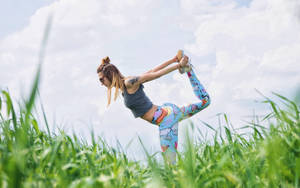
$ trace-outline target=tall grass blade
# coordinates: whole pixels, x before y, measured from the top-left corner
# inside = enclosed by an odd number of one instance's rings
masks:
[[[203,124],[212,130],[216,132],[216,131],[212,126],[205,122],[201,120],[200,120]]]
[[[33,85],[31,91],[29,99],[26,103],[26,118],[24,119],[28,120],[29,116],[30,113],[34,103],[34,101],[38,91],[38,84],[39,86],[42,64],[44,59],[46,48],[47,43],[51,27],[52,21],[52,16],[51,14],[48,18],[46,26],[44,33],[43,39],[41,45],[39,55],[39,61],[37,71],[35,76]]]
[[[224,127],[225,129],[226,134],[227,138],[227,139],[231,144],[232,142],[232,138],[230,130],[226,127]]]
[[[50,128],[49,130],[49,125],[46,115],[42,100],[40,96],[40,93],[38,92],[39,97],[40,101],[41,110],[42,110],[43,117],[46,127],[49,139],[51,137]]]
[[[17,122],[16,118],[17,119],[13,104],[10,96],[8,92],[4,91],[2,91],[2,94],[5,96],[6,100],[7,116],[11,115],[9,114],[12,113],[12,118],[13,122],[14,130],[17,131]]]
[[[2,99],[0,95],[0,113],[2,109]]]

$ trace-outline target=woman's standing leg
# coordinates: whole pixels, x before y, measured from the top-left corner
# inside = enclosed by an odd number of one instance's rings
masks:
[[[189,117],[190,117],[199,112],[205,108],[210,104],[210,98],[208,94],[196,76],[193,70],[189,71],[191,72],[187,72],[188,77],[192,86],[194,93],[200,100],[200,102],[181,107],[180,109],[182,113],[183,114],[181,119],[180,120],[180,121]]]
[[[159,106],[157,111],[155,112],[154,117],[152,123],[159,126],[160,142],[161,148],[168,162],[174,164],[176,163],[176,154],[178,142],[178,122],[182,115],[182,113],[179,108],[175,105],[173,104],[167,103],[162,106]]]
[[[160,142],[161,148],[166,158],[169,163],[174,164],[176,163],[176,154],[178,142],[178,122],[176,122],[171,128],[161,129],[159,130],[160,136]]]

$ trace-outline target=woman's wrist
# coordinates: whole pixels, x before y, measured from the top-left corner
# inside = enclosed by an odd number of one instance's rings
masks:
[[[182,68],[181,63],[178,63],[177,66],[178,70],[180,68]]]
[[[176,56],[172,59],[173,63],[178,62],[179,62],[179,58],[178,60],[177,56]]]

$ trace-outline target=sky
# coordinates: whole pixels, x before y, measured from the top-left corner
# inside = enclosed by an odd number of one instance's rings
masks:
[[[115,145],[117,138],[123,147],[128,145],[128,152],[134,158],[140,158],[136,151],[142,149],[137,137],[139,136],[150,153],[160,151],[158,131],[157,127],[141,119],[135,119],[129,109],[125,107],[121,96],[107,108],[107,98],[106,89],[100,85],[96,71],[103,57],[109,56],[112,64],[116,65],[124,76],[139,75],[174,57],[178,49],[183,49],[191,59],[198,77],[211,97],[211,106],[189,119],[182,121],[179,126],[179,151],[183,151],[184,130],[193,122],[196,128],[209,137],[211,133],[202,121],[206,122],[217,129],[220,121],[223,126],[225,122],[219,115],[225,113],[229,118],[234,128],[243,127],[254,115],[263,116],[269,112],[269,107],[261,103],[263,98],[257,91],[273,99],[272,91],[292,98],[300,84],[300,2],[296,0],[170,0],[163,1],[153,0],[140,1],[136,0],[82,0],[29,0],[25,2],[20,0],[2,0],[0,10],[0,88],[8,89],[16,102],[28,96],[31,85],[38,63],[38,54],[48,16],[53,15],[52,24],[43,65],[40,87],[40,100],[43,104],[52,130],[62,129],[70,134],[75,133],[88,140],[92,129],[96,136],[104,137],[110,145]],[[175,71],[156,80],[144,84],[146,93],[153,103],[159,105],[170,102],[180,106],[198,102],[192,90],[187,76]]]

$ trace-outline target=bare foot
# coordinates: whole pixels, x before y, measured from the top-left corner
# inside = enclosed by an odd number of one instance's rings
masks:
[[[188,56],[184,56],[180,61],[181,62],[179,62],[181,67],[183,67],[187,65],[188,61]]]
[[[184,54],[183,50],[178,50],[177,54],[176,55],[176,56],[178,60],[178,62],[183,58]]]

